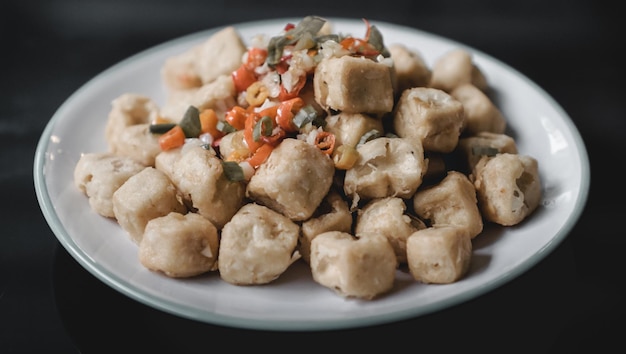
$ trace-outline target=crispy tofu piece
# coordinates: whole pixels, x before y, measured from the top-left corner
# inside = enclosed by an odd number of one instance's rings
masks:
[[[505,134],[494,133],[484,131],[471,136],[461,137],[459,140],[456,150],[457,155],[459,155],[462,160],[467,171],[471,172],[479,160],[484,156],[492,156],[498,153],[508,153],[517,154],[518,150],[515,141],[512,137]]]
[[[315,99],[323,108],[350,113],[361,113],[382,114],[392,112],[394,101],[391,68],[387,64],[379,63],[363,57],[355,57],[345,56],[328,58],[321,61],[316,68],[314,78],[314,87]]]
[[[400,96],[404,90],[409,88],[427,86],[430,80],[431,72],[430,68],[427,65],[420,53],[407,47],[406,45],[397,43],[387,46],[394,64],[394,68],[396,80],[396,86],[395,88],[396,96]]]
[[[192,277],[217,269],[217,263],[219,244],[218,231],[210,221],[196,213],[183,214],[172,212],[166,215],[152,219],[146,225],[143,237],[139,245],[139,259],[142,265],[149,269],[162,273],[169,277],[178,278]]]
[[[431,185],[423,189],[417,191],[413,197],[413,207],[416,214],[421,218],[429,221],[431,225],[435,226],[444,225],[453,225],[466,230],[472,239],[482,232],[483,228],[483,224],[482,217],[477,204],[476,190],[468,177],[463,173],[456,171],[449,171],[444,179],[435,185]]]
[[[108,152],[101,153],[88,153],[82,154],[75,167],[73,176],[75,186],[88,197],[89,205],[94,211],[103,216],[114,218],[113,205],[111,198],[115,191],[132,176],[142,171],[146,166],[129,157],[116,155]]]
[[[319,209],[331,209],[328,211],[322,210],[319,215],[315,215],[311,218],[303,222],[301,228],[301,234],[299,238],[299,247],[302,258],[305,262],[309,263],[310,249],[311,241],[318,235],[327,231],[337,231],[350,232],[352,228],[353,217],[347,203],[337,191],[331,190],[325,198]]]
[[[230,74],[225,74],[216,78],[212,81],[197,88],[187,90],[175,91],[168,95],[167,101],[160,111],[161,116],[176,123],[180,122],[189,106],[194,106],[201,111],[209,108],[214,110],[219,117],[224,114],[236,104],[236,90],[232,78]]]
[[[462,103],[444,91],[438,89],[423,87],[416,87],[404,91],[396,106],[393,117],[393,127],[398,136],[411,139],[419,140],[422,144],[425,151],[448,153],[455,149],[465,121],[464,108]]]
[[[113,211],[119,225],[127,232],[134,243],[140,245],[147,223],[154,218],[164,216],[171,212],[186,213],[187,209],[181,200],[174,185],[164,173],[153,167],[147,167],[131,177],[114,192],[112,196]]]
[[[302,140],[287,137],[272,152],[266,161],[261,164],[247,185],[246,196],[257,202],[285,215],[295,221],[302,221],[311,217],[329,191],[332,184],[335,169],[332,159],[320,151],[317,147]]]
[[[326,125],[324,130],[331,132],[335,135],[335,146],[346,145],[356,147],[363,135],[373,130],[375,130],[382,134],[384,130],[383,124],[381,119],[366,114],[358,113],[351,113],[341,112],[337,114],[326,117]]]
[[[473,177],[480,209],[485,219],[504,226],[510,226],[520,223],[538,207],[542,197],[541,182],[538,170],[538,163],[536,159],[525,155],[502,153],[492,157],[484,156],[476,165]]]
[[[446,225],[431,227],[417,231],[407,238],[407,257],[409,270],[415,280],[429,284],[443,284],[456,282],[466,274],[470,267],[472,252],[472,243],[467,230],[459,227]]]
[[[458,86],[452,90],[450,94],[464,105],[465,125],[462,133],[466,135],[472,135],[484,131],[496,133],[504,133],[506,128],[506,121],[502,113],[485,93],[469,82]]]
[[[444,54],[436,60],[431,69],[431,78],[428,86],[450,92],[459,85],[469,83],[484,91],[488,90],[488,84],[486,78],[478,66],[474,63],[472,54],[466,50],[461,48],[456,48]]]
[[[225,174],[222,162],[213,149],[206,149],[199,145],[185,149],[180,152],[180,156],[169,169],[170,178],[183,197],[185,202],[189,207],[208,219],[219,229],[224,226],[244,203],[245,187],[241,182],[230,181]],[[164,170],[168,170],[167,166]]]
[[[424,159],[424,152],[419,141],[401,138],[380,137],[369,141],[357,148],[359,156],[354,166],[346,171],[343,186],[344,192],[352,201],[352,207],[356,207],[359,201],[377,198],[393,196],[403,198],[411,198],[422,183],[422,178],[428,166],[428,161]]]
[[[285,272],[290,265],[300,258],[297,248],[298,237],[301,227],[283,215],[264,206],[252,203],[243,206],[224,227],[221,233],[221,240],[218,258],[218,266],[221,278],[229,283],[240,285],[266,284],[272,282]]]
[[[386,237],[379,234],[370,234],[357,238],[349,233],[334,231],[330,231],[321,234],[314,238],[311,245],[310,265],[314,281],[334,291],[341,296],[359,298],[369,300],[381,295],[391,290],[395,281],[395,273],[397,266],[396,256]]]
[[[184,52],[167,59],[161,70],[163,81],[168,89],[174,91],[196,88],[211,82],[223,75],[229,75],[242,64],[242,58],[247,49],[242,39],[234,27],[229,26],[212,34],[208,39]]]
[[[406,211],[407,207],[404,200],[398,197],[386,197],[372,200],[358,211],[355,233],[357,237],[363,234],[374,233],[384,235],[388,240],[394,249],[398,262],[404,265],[407,261],[406,250],[406,239],[417,230],[426,228],[424,222]]]

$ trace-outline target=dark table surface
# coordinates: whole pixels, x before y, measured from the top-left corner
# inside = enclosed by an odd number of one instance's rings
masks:
[[[623,49],[625,28],[622,13],[605,1],[462,1],[442,0],[427,2],[400,0],[357,4],[323,0],[293,5],[284,1],[155,1],[97,0],[24,1],[8,0],[0,4],[0,37],[3,49],[0,58],[0,162],[2,238],[0,244],[0,353],[174,352],[179,353],[212,352],[218,348],[245,349],[251,345],[277,351],[324,350],[335,347],[356,350],[368,348],[415,352],[447,352],[470,349],[484,352],[569,353],[605,352],[608,347],[623,348],[626,308],[623,282],[625,275],[624,188],[621,169],[624,158],[620,149],[626,129]],[[177,317],[140,304],[104,284],[82,268],[60,244],[42,216],[35,194],[32,169],[36,145],[44,128],[56,109],[74,92],[94,76],[124,58],[155,45],[186,34],[223,25],[273,17],[299,17],[311,14],[387,21],[418,28],[463,42],[511,65],[546,90],[571,117],[584,139],[591,164],[591,186],[585,210],[567,238],[550,255],[524,274],[483,296],[435,313],[390,324],[344,330],[303,333],[259,331],[222,327]]]

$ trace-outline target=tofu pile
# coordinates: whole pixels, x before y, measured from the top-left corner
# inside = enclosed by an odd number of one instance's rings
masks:
[[[108,151],[82,153],[74,170],[74,185],[88,197],[90,207],[101,216],[116,220],[138,249],[138,259],[145,268],[175,278],[192,277],[214,272],[225,281],[237,285],[267,285],[281,276],[294,262],[305,262],[310,268],[314,281],[343,297],[371,300],[393,291],[399,271],[407,273],[423,284],[445,284],[460,281],[469,273],[472,257],[472,240],[482,233],[485,222],[505,226],[518,225],[538,208],[543,193],[536,158],[518,153],[515,140],[508,134],[506,119],[491,99],[488,81],[466,49],[454,49],[429,66],[411,43],[391,43],[377,56],[358,55],[337,49],[338,43],[328,40],[322,46],[300,94],[324,122],[321,127],[303,126],[296,135],[283,139],[247,180],[230,180],[225,172],[223,161],[243,140],[233,131],[222,137],[219,145],[188,138],[182,147],[163,151],[149,125],[161,118],[178,123],[189,106],[213,109],[222,120],[228,110],[244,102],[233,81],[232,73],[244,63],[249,48],[233,26],[215,32],[204,42],[164,62],[161,75],[169,97],[162,106],[141,93],[124,93],[112,101],[105,132]],[[325,130],[334,137],[334,153],[326,154],[311,142],[311,135]],[[328,21],[319,32],[320,37],[332,33]]]

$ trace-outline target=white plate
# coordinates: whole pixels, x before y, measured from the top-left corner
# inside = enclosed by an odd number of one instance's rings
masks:
[[[306,266],[298,263],[271,284],[260,286],[235,286],[222,281],[217,273],[193,279],[176,280],[148,271],[138,261],[137,248],[115,222],[99,216],[90,209],[87,198],[73,185],[73,171],[81,153],[105,151],[104,128],[111,101],[122,93],[133,92],[149,95],[160,104],[164,102],[164,92],[159,71],[166,58],[182,52],[208,38],[216,29],[200,32],[165,43],[131,57],[105,71],[84,85],[61,106],[47,125],[38,144],[34,164],[34,176],[36,192],[43,214],[59,241],[80,264],[103,282],[132,298],[155,308],[190,319],[234,327],[287,331],[336,329],[381,324],[426,314],[472,299],[510,281],[532,267],[557,247],[576,223],[586,202],[589,185],[589,162],[582,139],[568,115],[546,92],[517,71],[497,60],[463,44],[411,28],[372,21],[382,32],[386,44],[403,43],[420,52],[429,64],[449,49],[461,47],[470,51],[496,93],[495,101],[506,117],[521,154],[530,155],[538,159],[544,194],[540,207],[526,222],[511,228],[489,227],[474,240],[474,256],[469,273],[460,281],[447,285],[426,285],[418,283],[401,273],[393,291],[385,297],[372,301],[345,299],[314,282]],[[244,40],[249,40],[258,33],[277,34],[287,22],[297,23],[299,19],[289,18],[239,24],[235,25]],[[336,32],[363,37],[366,28],[361,20],[331,18]]]

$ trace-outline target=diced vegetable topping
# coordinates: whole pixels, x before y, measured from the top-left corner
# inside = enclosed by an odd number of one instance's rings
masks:
[[[350,169],[358,155],[354,147],[340,147],[335,149],[335,135],[323,130],[326,124],[325,115],[320,115],[310,99],[300,94],[307,84],[312,84],[312,77],[316,65],[331,50],[333,56],[349,55],[364,56],[373,59],[380,55],[388,56],[381,34],[377,28],[364,19],[366,30],[363,38],[321,32],[326,20],[317,16],[307,16],[296,24],[287,24],[282,34],[270,38],[267,47],[250,46],[242,57],[242,63],[231,75],[239,104],[228,108],[221,115],[213,108],[201,109],[190,104],[179,123],[160,121],[150,125],[150,131],[154,134],[159,134],[159,144],[164,151],[184,145],[186,139],[195,138],[205,135],[206,146],[215,148],[222,159],[230,180],[240,180],[244,175],[249,177],[250,173],[243,174],[238,163],[246,163],[246,168],[254,170],[268,158],[274,148],[285,138],[303,138],[318,148],[323,153],[332,157],[337,168]],[[238,131],[242,131],[242,148],[229,148],[221,156],[219,146],[223,137]],[[373,130],[361,136],[360,145],[380,136],[380,132]]]
[[[238,181],[242,181],[245,179],[244,172],[241,166],[237,162],[231,161],[222,161],[223,171],[228,180],[236,182]]]

